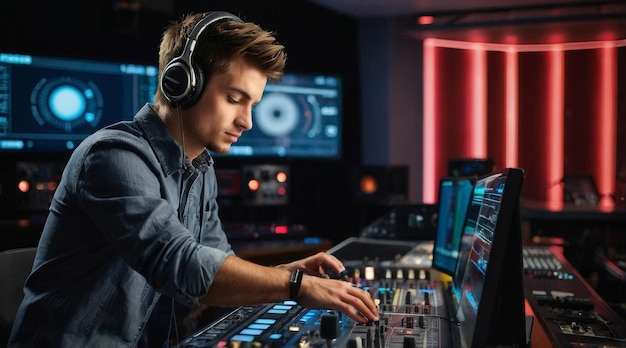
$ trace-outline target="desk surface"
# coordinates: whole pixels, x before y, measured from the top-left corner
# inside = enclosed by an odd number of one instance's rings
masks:
[[[597,204],[599,205],[586,204],[578,205],[570,203],[555,202],[557,203],[547,202],[531,201],[523,200],[521,206],[521,217],[528,219],[565,220],[584,220],[611,221],[626,222],[626,204]]]
[[[535,314],[530,304],[526,298],[525,303],[525,314],[533,317],[533,321],[531,333],[531,347],[554,347],[554,345],[550,339],[543,326],[538,320],[535,316]]]

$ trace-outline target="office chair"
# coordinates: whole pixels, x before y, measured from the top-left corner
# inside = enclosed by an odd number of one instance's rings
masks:
[[[8,250],[0,252],[0,346],[6,346],[17,310],[23,298],[23,289],[25,281],[31,271],[36,251],[36,247],[24,248]]]

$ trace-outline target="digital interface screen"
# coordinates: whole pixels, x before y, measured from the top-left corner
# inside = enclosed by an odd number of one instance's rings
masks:
[[[20,54],[0,53],[0,152],[48,152],[71,151],[86,137],[103,126],[123,120],[131,120],[136,112],[147,102],[152,102],[157,88],[158,68],[154,66],[115,62],[55,57],[45,57]]]
[[[242,135],[236,144],[232,145],[227,156],[283,158],[339,158],[341,154],[342,100],[342,79],[337,76],[286,73],[280,81],[267,83],[260,103],[253,109],[253,128]]]
[[[471,306],[471,311],[476,311],[480,302],[484,283],[484,278],[486,273],[490,258],[491,247],[494,239],[495,228],[499,213],[506,180],[505,176],[494,175],[478,181],[474,193],[480,203],[480,208],[472,236],[472,240],[469,249],[465,272],[463,275],[462,288],[461,311],[466,312],[468,311],[463,309],[463,305],[467,305]]]
[[[475,185],[470,203],[467,210],[457,258],[457,262],[453,279],[452,290],[458,301],[461,297],[461,290],[469,256],[480,211],[483,197],[484,190],[481,183],[480,188]]]
[[[521,243],[516,244],[520,250],[506,250],[513,226],[514,212],[518,202],[521,186],[522,174],[509,168],[510,172],[502,171],[481,177],[476,181],[471,207],[468,211],[466,238],[462,247],[465,259],[464,266],[459,263],[459,268],[464,268],[464,272],[456,275],[461,277],[460,296],[457,311],[457,316],[463,337],[469,342],[469,346],[473,346],[472,342],[478,335],[481,339],[485,339],[487,332],[477,331],[480,325],[480,330],[489,330],[498,327],[499,323],[489,324],[494,309],[497,311],[498,283],[504,279],[499,272],[515,272],[521,276],[521,263],[518,262],[519,270],[505,268],[514,266],[515,257],[521,255]],[[520,292],[520,304],[522,296]]]
[[[449,275],[453,275],[456,269],[457,262],[462,235],[469,204],[472,196],[474,185],[472,178],[466,177],[464,178],[441,178],[439,186],[438,213],[436,237],[434,242],[433,259],[433,267]]]

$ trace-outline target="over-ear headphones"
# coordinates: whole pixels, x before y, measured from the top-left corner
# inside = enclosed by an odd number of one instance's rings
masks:
[[[204,75],[199,66],[193,62],[193,56],[198,39],[204,30],[217,21],[228,20],[243,22],[240,18],[230,13],[222,11],[211,12],[205,13],[202,19],[196,24],[187,38],[182,53],[177,57],[171,60],[164,68],[161,75],[160,83],[160,87],[166,99],[175,107],[188,108],[195,104],[201,96],[204,85]]]

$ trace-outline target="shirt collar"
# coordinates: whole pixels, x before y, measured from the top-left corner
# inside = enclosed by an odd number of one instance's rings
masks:
[[[164,172],[169,175],[181,169],[181,150],[179,145],[159,117],[150,104],[146,103],[135,116],[134,121],[138,124],[145,134],[146,139],[150,145],[159,161]],[[213,165],[213,160],[206,148],[192,163],[185,155],[183,164],[184,170],[193,171],[197,168],[202,172],[206,172],[209,166]]]

